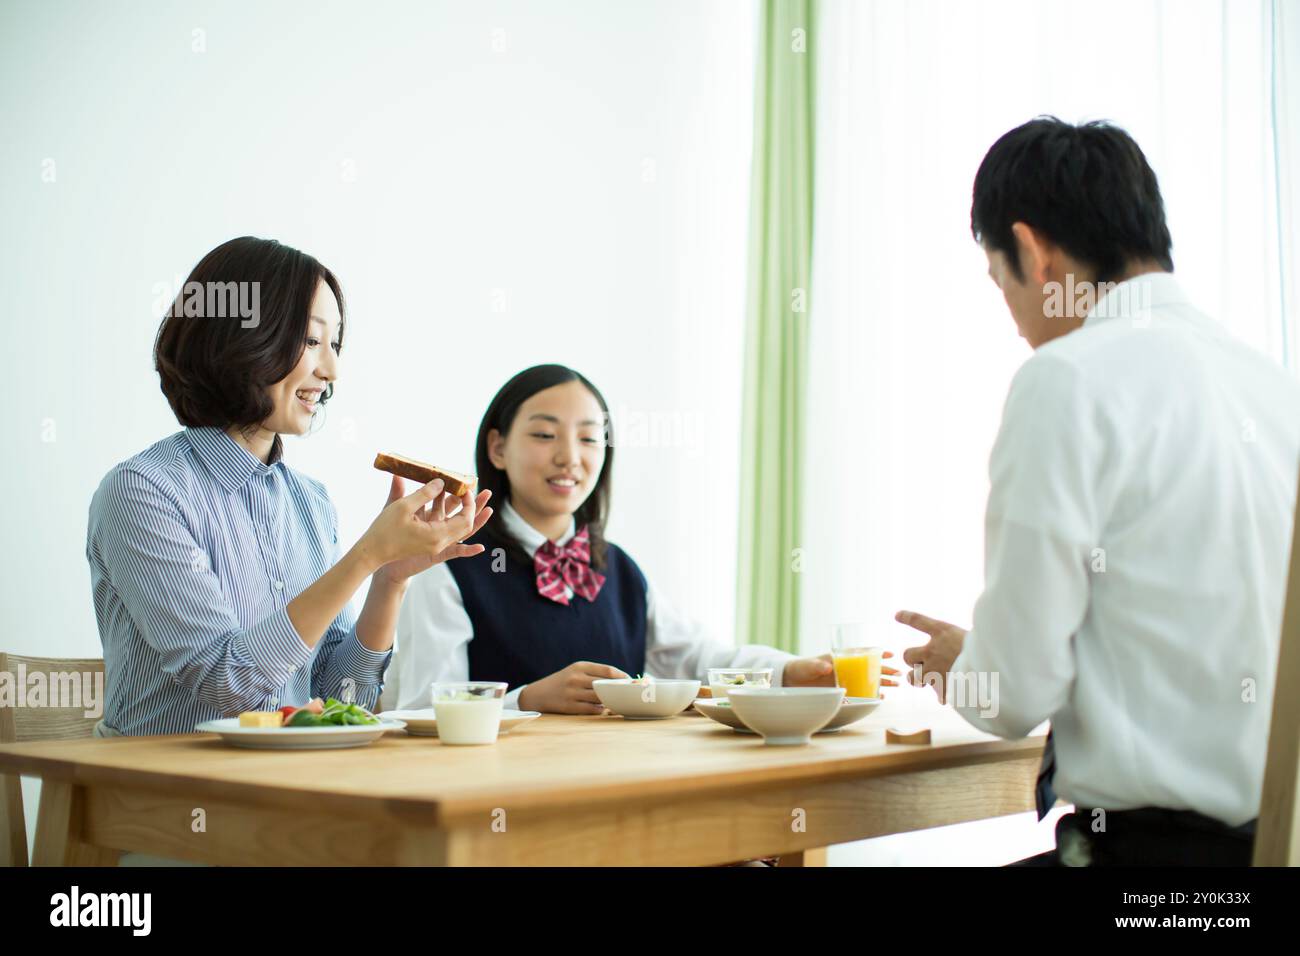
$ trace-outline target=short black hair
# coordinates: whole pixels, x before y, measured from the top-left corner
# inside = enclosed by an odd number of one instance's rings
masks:
[[[337,277],[313,257],[274,240],[246,236],[230,240],[209,251],[196,265],[162,319],[154,344],[154,359],[163,392],[181,425],[248,428],[259,424],[271,415],[275,408],[267,390],[293,370],[305,349],[311,304],[321,281],[325,281],[335,296],[340,311],[339,347],[344,339],[345,303]],[[222,293],[237,294],[240,289],[256,289],[256,314],[249,322],[228,313]],[[323,405],[334,392],[330,382],[318,401]],[[212,309],[215,290],[218,309]]]
[[[1118,280],[1132,260],[1153,260],[1172,273],[1171,240],[1156,176],[1136,142],[1124,130],[1103,120],[1074,125],[1052,116],[1040,116],[1006,133],[988,150],[975,177],[971,213],[972,235],[988,249],[1005,254],[1017,279],[1023,280],[1012,224],[1019,221],[1030,225],[1073,257],[1095,269],[1097,282]]]
[[[476,441],[475,459],[479,489],[491,491],[494,501],[509,500],[510,485],[507,473],[493,464],[488,453],[488,435],[495,428],[503,437],[508,434],[522,404],[535,394],[552,387],[574,381],[580,382],[595,398],[604,415],[606,453],[603,466],[591,493],[574,514],[575,528],[588,527],[592,567],[602,571],[606,565],[607,546],[604,531],[610,509],[614,444],[608,406],[601,392],[585,377],[573,369],[557,364],[545,364],[528,368],[514,375],[495,395],[482,418]],[[527,565],[532,564],[521,543],[512,536],[498,520],[486,524],[481,533]]]

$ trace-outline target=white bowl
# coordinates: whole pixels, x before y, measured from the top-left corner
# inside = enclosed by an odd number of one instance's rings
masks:
[[[709,680],[708,685],[710,689],[712,699],[717,700],[725,699],[730,689],[737,686],[754,686],[767,687],[772,686],[774,668],[710,668],[707,673]],[[746,678],[743,683],[737,684],[723,680],[723,675],[742,675]]]
[[[674,716],[691,706],[701,686],[700,680],[656,680],[642,684],[633,683],[631,679],[597,679],[593,681],[593,688],[602,704],[615,713],[630,719],[648,719]]]
[[[879,706],[881,698],[872,698],[844,697],[836,715],[823,727],[816,734],[834,733],[866,717]],[[747,734],[754,734],[738,717],[727,699],[717,700],[699,698],[694,703],[694,711],[734,730],[738,733]]]
[[[378,715],[382,719],[390,719],[402,721],[405,725],[406,733],[412,736],[438,737],[436,713],[433,707],[415,710],[400,710],[388,711]],[[541,716],[540,712],[502,709],[498,734],[505,735],[513,729],[529,722]]]
[[[774,688],[738,687],[730,690],[728,695],[732,710],[745,725],[763,736],[767,745],[795,745],[808,743],[812,734],[824,727],[838,714],[844,694],[844,687],[778,687]]]

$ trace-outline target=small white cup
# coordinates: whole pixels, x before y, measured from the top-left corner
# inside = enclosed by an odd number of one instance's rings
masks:
[[[443,744],[460,745],[494,744],[498,736],[505,692],[508,684],[501,682],[440,682],[432,685],[432,700],[437,722],[438,736]]]

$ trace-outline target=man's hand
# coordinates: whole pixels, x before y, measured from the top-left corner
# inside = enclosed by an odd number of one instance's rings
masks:
[[[958,626],[909,611],[899,611],[895,617],[896,621],[923,632],[931,638],[927,644],[905,650],[904,661],[913,668],[908,674],[908,682],[914,685],[934,682],[940,700],[947,704],[947,677],[962,649],[966,631]],[[921,674],[918,680],[915,669],[920,664]],[[936,675],[927,682],[926,678],[931,674]]]

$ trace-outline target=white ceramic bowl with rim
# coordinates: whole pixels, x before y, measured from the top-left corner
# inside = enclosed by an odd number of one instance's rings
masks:
[[[593,689],[604,706],[615,713],[629,719],[649,719],[670,717],[682,712],[692,705],[702,684],[699,680],[655,680],[644,683],[635,683],[629,678],[619,679],[597,679],[593,681]]]
[[[717,700],[726,699],[731,688],[738,686],[756,686],[767,687],[771,686],[774,673],[774,668],[747,669],[743,668],[711,668],[707,670],[708,683],[712,699]]]
[[[728,695],[732,709],[744,724],[762,736],[767,745],[797,745],[809,743],[812,734],[828,724],[838,714],[845,691],[844,687],[738,687],[730,690]]]
[[[814,733],[817,734],[834,733],[861,720],[873,712],[881,702],[881,698],[844,697],[839,709],[830,722]],[[738,718],[728,700],[715,701],[705,698],[695,700],[694,711],[734,730],[738,733],[747,734],[754,733]],[[399,719],[403,719],[410,723],[409,718],[399,715]]]

